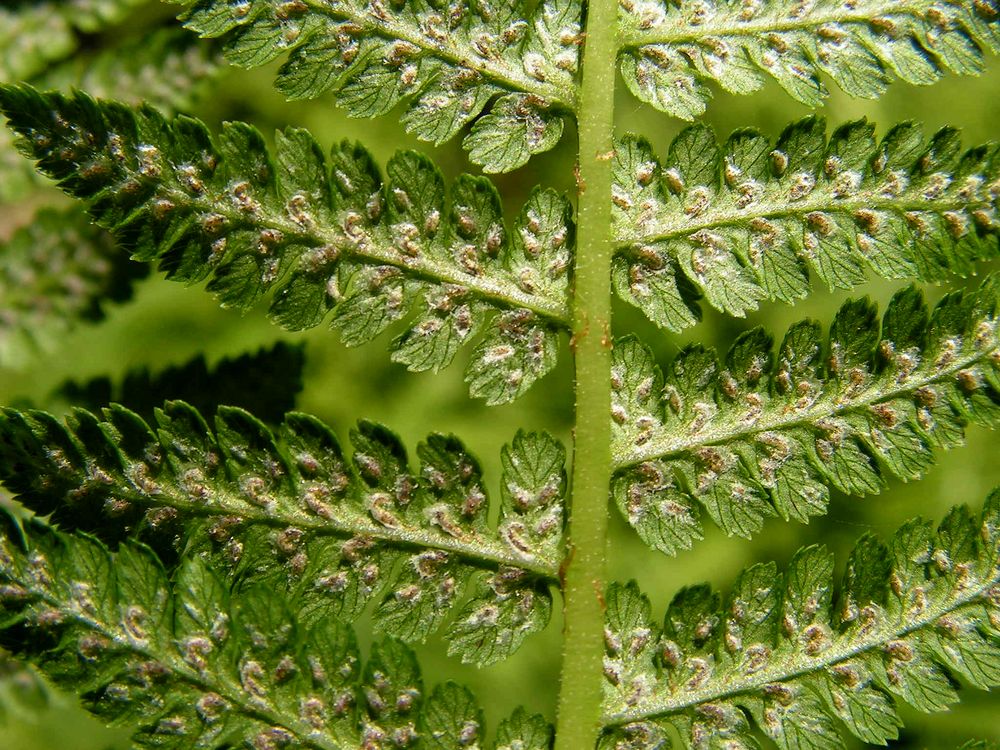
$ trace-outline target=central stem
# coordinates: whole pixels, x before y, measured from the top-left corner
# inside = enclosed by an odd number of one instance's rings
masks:
[[[614,89],[617,46],[617,0],[591,0],[588,10],[579,115],[578,237],[574,279],[573,342],[575,349],[576,389],[576,416],[568,552],[564,573],[564,651],[557,719],[556,750],[589,750],[595,747],[600,730],[603,671],[604,586],[608,499],[611,476],[611,431],[610,408],[611,366],[611,262],[613,251],[611,228],[611,205]]]

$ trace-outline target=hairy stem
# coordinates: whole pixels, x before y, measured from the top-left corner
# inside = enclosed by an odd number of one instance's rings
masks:
[[[584,750],[595,746],[600,729],[603,670],[603,602],[608,492],[611,476],[610,368],[611,264],[613,249],[611,226],[612,147],[617,24],[615,0],[596,0],[589,2],[579,118],[578,248],[576,258],[573,324],[576,376],[576,420],[568,551],[564,582],[564,650],[557,720],[556,750]]]

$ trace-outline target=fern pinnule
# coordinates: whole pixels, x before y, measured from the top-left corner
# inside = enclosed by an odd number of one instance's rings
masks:
[[[608,593],[605,720],[611,728],[602,747],[623,747],[614,743],[640,737],[639,747],[655,747],[670,727],[680,735],[683,748],[703,747],[708,738],[728,741],[734,747],[756,747],[749,718],[781,748],[842,748],[841,726],[865,743],[882,745],[895,738],[902,723],[894,706],[899,699],[922,711],[943,711],[958,698],[951,674],[982,690],[1000,685],[1000,491],[993,492],[977,520],[965,506],[954,507],[935,532],[930,523],[915,519],[901,527],[887,544],[866,534],[852,551],[841,588],[834,592],[832,555],[820,546],[805,547],[796,554],[783,575],[774,564],[756,564],[742,572],[725,598],[703,586],[686,587],[673,598],[661,629],[650,620],[650,604],[634,583],[613,585]]]
[[[666,113],[690,120],[704,113],[714,83],[729,93],[748,94],[759,90],[770,76],[793,98],[812,107],[819,106],[828,93],[820,74],[828,76],[849,95],[873,99],[879,97],[894,78],[913,84],[931,84],[946,71],[963,74],[978,74],[983,70],[985,54],[1000,52],[1000,7],[995,0],[906,0],[821,0],[810,2],[703,0],[620,0],[621,49],[620,62],[624,80],[634,95]]]
[[[401,124],[421,139],[440,144],[456,136],[468,122],[475,121],[463,142],[473,161],[489,172],[506,172],[525,164],[532,154],[552,149],[561,139],[564,118],[576,108],[576,77],[581,36],[579,0],[546,0],[542,2],[454,3],[446,7],[424,2],[399,4],[375,0],[346,0],[330,3],[291,3],[266,0],[247,8],[220,0],[174,0],[190,7],[180,15],[186,26],[204,36],[225,38],[227,59],[238,65],[254,68],[289,52],[277,75],[276,87],[292,99],[311,98],[333,90],[338,103],[352,116],[369,117],[386,114],[401,103],[406,109]]]
[[[911,287],[896,294],[887,308],[880,331],[875,306],[865,299],[846,303],[835,318],[825,344],[818,324],[807,320],[791,327],[775,353],[771,336],[758,328],[739,337],[721,364],[714,353],[694,344],[676,356],[664,378],[647,348],[632,338],[619,342],[614,351],[612,416],[615,426],[613,454],[617,470],[613,492],[620,511],[648,545],[668,553],[687,548],[702,535],[700,507],[730,535],[751,537],[772,514],[802,521],[825,512],[830,486],[854,496],[879,492],[887,475],[916,480],[933,463],[935,451],[961,445],[967,422],[993,427],[1000,425],[1000,278],[990,275],[975,292],[949,294],[930,312],[920,293]]]
[[[212,80],[218,76],[222,62],[218,45],[199,43],[179,28],[161,28],[138,38],[126,37],[112,46],[102,48],[89,54],[78,54],[51,66],[38,75],[30,78],[30,83],[40,90],[59,90],[67,92],[74,87],[84,91],[96,98],[114,98],[119,101],[134,103],[145,102],[171,113],[189,109],[204,96]]]
[[[197,44],[181,29],[160,29],[137,39],[126,36],[112,45],[93,51],[80,51],[57,59],[28,77],[29,82],[41,89],[57,89],[66,91],[74,87],[87,91],[94,96],[113,96],[119,100],[133,103],[148,102],[167,112],[174,112],[190,107],[202,95],[220,67],[219,51],[211,45]],[[17,154],[14,136],[6,126],[0,129],[0,203],[23,199],[45,183],[28,162]],[[0,82],[16,82],[18,77],[5,78],[0,70]]]
[[[155,110],[93,100],[85,94],[43,94],[24,86],[0,88],[0,106],[22,137],[22,146],[65,191],[86,201],[99,224],[114,231],[121,244],[139,260],[158,260],[170,278],[193,283],[210,277],[208,287],[225,306],[246,310],[271,290],[270,316],[292,331],[317,325],[333,310],[333,323],[348,344],[365,343],[410,313],[416,296],[426,302],[409,329],[393,341],[393,358],[414,370],[441,369],[451,362],[460,346],[482,336],[465,373],[472,393],[492,404],[514,400],[555,365],[558,335],[568,321],[568,271],[573,238],[569,204],[552,191],[535,191],[512,229],[505,225],[496,188],[484,178],[461,176],[447,192],[438,169],[425,157],[414,152],[398,153],[389,163],[385,182],[364,147],[344,142],[326,160],[310,134],[296,129],[280,133],[273,161],[258,131],[242,123],[228,123],[215,141],[200,122],[182,116],[169,122]]]
[[[62,534],[37,522],[20,524],[0,510],[0,631],[19,655],[29,659],[59,686],[86,693],[87,708],[108,721],[135,725],[135,746],[162,748],[216,747],[234,743],[263,749],[293,746],[323,750],[340,750],[388,740],[396,747],[408,747],[423,739],[422,747],[458,750],[472,738],[485,743],[482,711],[467,689],[443,682],[427,694],[413,653],[399,641],[387,639],[375,644],[363,670],[354,631],[333,617],[306,624],[299,620],[294,600],[268,586],[251,586],[235,592],[196,555],[185,561],[171,582],[157,559],[143,545],[124,544],[113,554],[89,536]],[[540,718],[519,712],[501,724],[500,733],[537,750]]]
[[[157,431],[120,405],[108,408],[102,419],[78,408],[65,425],[44,412],[0,411],[0,479],[26,507],[67,529],[87,530],[111,542],[139,534],[162,547],[165,540],[184,539],[183,556],[205,553],[240,580],[261,580],[296,593],[305,620],[327,617],[357,618],[371,600],[378,600],[377,627],[410,641],[423,640],[449,620],[449,651],[470,662],[491,663],[508,657],[528,635],[546,625],[551,611],[550,587],[557,579],[563,525],[564,451],[558,442],[544,434],[521,433],[504,449],[500,520],[495,530],[488,523],[489,503],[478,464],[455,438],[435,434],[419,446],[420,472],[412,472],[400,439],[383,427],[363,421],[351,435],[355,453],[347,460],[330,428],[306,414],[288,414],[276,435],[245,411],[225,406],[217,411],[214,434],[198,412],[182,402],[170,402],[157,412]]]
[[[61,384],[54,395],[54,400],[96,413],[113,403],[136,413],[149,423],[155,419],[156,410],[169,400],[182,400],[210,420],[221,405],[233,406],[248,410],[267,425],[281,424],[286,414],[294,409],[296,399],[302,390],[305,359],[304,345],[293,345],[278,341],[275,345],[254,352],[223,358],[210,367],[202,354],[181,364],[153,371],[147,368],[131,368],[121,380],[114,382],[107,376],[84,381],[69,380]]]
[[[676,331],[695,324],[700,316],[694,300],[700,292],[711,306],[730,315],[742,316],[766,299],[791,303],[808,295],[812,276],[832,288],[850,288],[863,283],[870,272],[884,278],[937,281],[951,274],[966,275],[975,270],[975,261],[998,257],[1000,152],[994,143],[963,151],[958,131],[945,128],[926,141],[919,126],[910,122],[895,126],[879,141],[872,125],[862,120],[839,126],[828,140],[824,120],[812,117],[790,125],[774,143],[753,130],[738,130],[721,146],[709,127],[700,124],[686,129],[672,142],[667,160],[660,162],[646,140],[629,135],[619,140],[615,163],[615,287],[622,298],[638,307],[657,325]]]
[[[133,282],[146,274],[146,267],[130,262],[119,253],[111,236],[91,224],[85,214],[73,207],[67,210],[43,209],[36,213],[28,225],[18,230],[6,241],[0,241],[0,296],[3,300],[3,310],[0,316],[0,366],[19,365],[30,355],[53,349],[53,339],[82,322],[101,320],[109,303],[126,301],[131,295]]]

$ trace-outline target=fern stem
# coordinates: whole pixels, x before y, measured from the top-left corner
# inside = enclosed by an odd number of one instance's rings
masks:
[[[603,607],[608,489],[611,477],[610,369],[611,263],[613,252],[611,229],[612,143],[616,53],[617,3],[613,0],[596,0],[589,2],[579,116],[578,243],[576,259],[573,322],[576,376],[576,419],[568,550],[564,581],[564,651],[557,719],[556,750],[582,750],[595,747],[600,729],[603,670]]]

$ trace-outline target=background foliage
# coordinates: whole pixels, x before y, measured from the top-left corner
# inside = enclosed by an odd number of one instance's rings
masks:
[[[202,292],[150,278],[136,283],[132,301],[106,309],[107,319],[99,328],[86,325],[56,337],[56,347],[23,358],[19,366],[0,365],[0,402],[31,404],[59,412],[69,404],[63,383],[106,376],[118,384],[135,368],[161,369],[182,364],[203,352],[210,364],[284,340],[305,343],[304,386],[296,406],[327,421],[343,434],[360,417],[391,424],[411,446],[431,429],[459,434],[481,460],[486,477],[499,477],[500,448],[519,428],[552,430],[567,439],[572,413],[568,352],[561,352],[559,366],[516,404],[492,408],[468,398],[460,366],[438,374],[409,372],[369,349],[347,349],[324,327],[297,334],[285,334],[259,314],[223,310]],[[1000,479],[996,440],[974,426],[968,430],[968,449],[945,453],[916,488],[891,478],[888,492],[861,501],[834,494],[829,515],[805,525],[770,519],[751,543],[728,539],[715,527],[706,528],[706,540],[672,562],[645,547],[616,516],[609,580],[636,578],[658,613],[681,586],[706,581],[725,587],[746,564],[774,559],[783,567],[798,546],[823,541],[844,561],[853,540],[869,529],[886,536],[905,519],[918,515],[937,520],[955,502],[978,502]],[[270,86],[279,63],[249,72],[227,67],[207,86],[211,94],[181,105],[216,129],[226,119],[250,120],[270,138],[276,128],[308,127],[326,149],[341,138],[361,138],[381,164],[399,147],[427,150],[451,178],[471,169],[458,141],[437,148],[402,133],[395,114],[372,121],[348,120],[329,98],[288,103]],[[960,127],[967,145],[996,139],[1000,112],[1000,62],[992,58],[982,78],[946,77],[930,89],[895,83],[879,101],[850,100],[831,84],[832,94],[818,110],[833,124],[863,116],[882,127],[907,118],[923,120],[929,133],[946,124]],[[418,651],[427,680],[459,679],[482,698],[492,728],[519,703],[553,716],[561,624],[556,616],[543,635],[528,640],[520,658],[480,670],[469,670],[447,657],[438,636]],[[829,293],[820,289],[795,308],[770,302],[743,322],[706,309],[704,324],[683,334],[666,336],[625,303],[617,306],[618,332],[637,330],[662,362],[691,339],[726,349],[738,332],[758,323],[775,332],[806,316],[828,321],[851,292]],[[126,748],[125,732],[102,729],[67,700],[55,697],[46,712],[23,711],[0,719],[0,746],[21,750]],[[969,690],[951,713],[931,716],[908,711],[897,748],[952,748],[971,733],[1000,741],[1000,717],[987,695]],[[736,127],[755,126],[774,138],[785,124],[809,112],[768,82],[758,97],[736,98],[717,89],[705,119],[721,137]],[[536,157],[529,166],[497,178],[507,209],[515,212],[537,182],[564,192],[572,189],[573,138],[565,138],[555,150]],[[648,134],[660,154],[684,123],[668,119],[632,98],[621,86],[618,128]],[[32,215],[35,205],[68,203],[51,189],[0,205],[0,241],[9,238]],[[88,51],[136,34],[169,15],[156,7],[135,10],[117,25],[85,38]],[[899,284],[875,280],[863,289],[883,306]],[[7,144],[0,140],[0,163],[13,159]],[[39,697],[30,686],[24,690],[29,705]],[[470,353],[458,354],[463,365]]]

